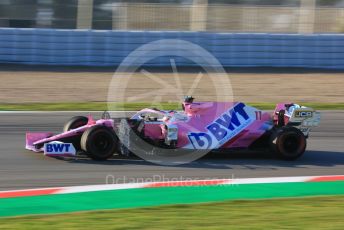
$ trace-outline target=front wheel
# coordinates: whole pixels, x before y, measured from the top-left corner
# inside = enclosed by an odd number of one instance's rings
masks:
[[[114,153],[118,147],[118,140],[113,130],[107,127],[101,126],[94,126],[84,132],[81,138],[80,145],[81,143],[81,149],[85,151],[89,157],[95,160],[105,160],[111,157]]]
[[[87,124],[88,122],[88,118],[83,116],[74,116],[66,122],[63,128],[63,132],[66,132],[83,126]],[[80,141],[81,135],[78,135],[70,137],[64,140],[67,142],[68,142],[72,143],[76,150],[79,151],[80,149]]]
[[[76,117],[72,117],[69,121],[68,120],[65,124],[63,128],[63,132],[66,132],[71,130],[74,129],[78,128],[87,124],[88,122],[88,118],[83,116],[74,116]]]
[[[294,160],[302,156],[305,151],[306,147],[306,138],[302,132],[298,129],[294,127],[283,127],[275,130],[272,134],[270,138],[270,146],[273,152],[280,158],[286,160]]]

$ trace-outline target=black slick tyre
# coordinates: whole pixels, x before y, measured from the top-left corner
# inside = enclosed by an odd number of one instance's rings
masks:
[[[82,150],[86,152],[89,157],[95,160],[105,160],[111,157],[118,148],[118,140],[113,130],[107,127],[103,126],[94,126],[84,132],[81,138],[80,144]]]
[[[306,138],[302,132],[298,129],[294,127],[282,127],[275,130],[274,130],[270,138],[270,147],[273,152],[278,156],[276,157],[286,160],[294,160],[302,156],[305,151],[306,147]]]
[[[87,124],[88,122],[88,118],[83,116],[74,116],[76,117],[72,117],[69,121],[68,120],[65,124],[63,128],[63,132],[64,132],[74,129],[78,128]]]

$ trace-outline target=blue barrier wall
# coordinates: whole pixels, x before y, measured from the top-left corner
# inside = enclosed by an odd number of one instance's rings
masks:
[[[277,67],[298,67],[321,68],[331,68],[344,69],[344,35],[323,34],[307,35],[285,34],[249,34],[227,33],[185,32],[160,32],[138,31],[109,31],[75,30],[33,29],[0,28],[0,63],[13,63],[59,65],[109,66],[119,65],[128,54],[143,44],[161,39],[180,39],[192,42],[201,46],[215,56],[223,66],[228,67],[260,66]],[[147,65],[156,66],[170,66],[169,57],[151,60]],[[177,58],[177,65],[182,66],[191,66],[195,64],[189,60]]]

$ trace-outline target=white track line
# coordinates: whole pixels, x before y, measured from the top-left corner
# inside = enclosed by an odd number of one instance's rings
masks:
[[[309,176],[287,177],[254,178],[232,179],[224,179],[202,180],[171,181],[151,182],[136,183],[118,184],[93,185],[47,188],[20,190],[0,191],[0,198],[18,197],[25,196],[50,195],[53,194],[65,194],[100,191],[115,190],[127,189],[146,188],[169,187],[201,186],[231,185],[250,184],[258,184],[281,183],[288,183],[295,182],[299,183],[306,182],[315,182],[344,181],[344,175],[330,175],[326,176]]]

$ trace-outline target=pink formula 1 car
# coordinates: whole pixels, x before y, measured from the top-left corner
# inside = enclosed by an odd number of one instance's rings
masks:
[[[55,135],[51,133],[26,133],[26,149],[38,152],[44,152],[47,156],[75,155],[83,153],[96,160],[104,160],[110,158],[115,152],[126,155],[132,152],[132,148],[140,148],[140,145],[131,143],[139,138],[148,146],[152,148],[180,150],[228,151],[237,149],[268,150],[273,152],[282,159],[291,160],[298,158],[303,154],[306,148],[306,140],[312,127],[319,125],[320,119],[320,114],[312,109],[290,103],[278,103],[274,112],[264,112],[240,102],[194,102],[192,97],[187,97],[182,105],[184,111],[167,111],[155,109],[144,109],[139,111],[130,118],[111,118],[109,114],[105,112],[100,120],[95,121],[90,117],[79,116],[71,118],[65,125],[62,133]],[[127,137],[134,134],[135,138]]]

